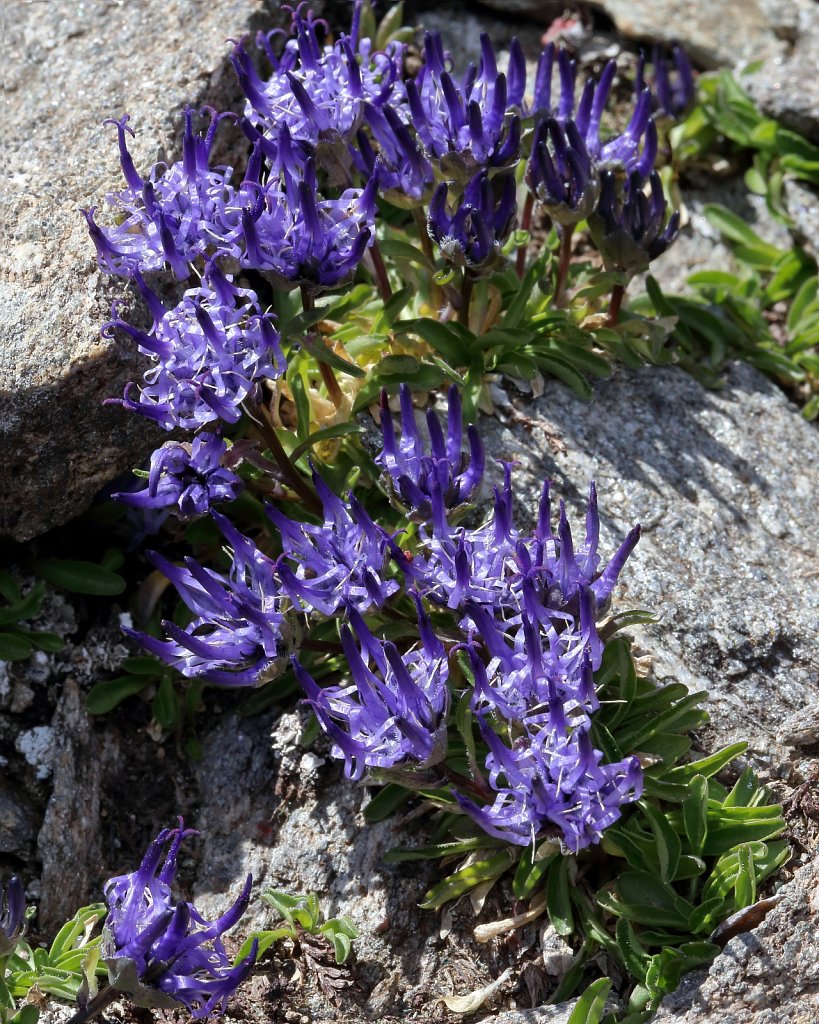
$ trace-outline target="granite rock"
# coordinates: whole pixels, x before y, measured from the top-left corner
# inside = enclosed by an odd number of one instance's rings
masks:
[[[0,532],[23,541],[72,517],[86,506],[98,488],[141,459],[163,438],[140,418],[100,404],[140,373],[133,345],[100,339],[100,328],[109,316],[112,299],[127,294],[125,283],[100,273],[79,207],[100,204],[108,192],[122,187],[114,131],[102,121],[129,112],[137,135],[132,148],[137,166],[146,170],[159,158],[176,158],[184,103],[229,107],[237,98],[237,87],[227,59],[229,36],[238,38],[253,28],[265,8],[261,0],[141,0],[137,4],[103,0],[82,3],[54,0],[48,3],[14,3],[2,5],[5,50],[4,191],[0,206],[5,242],[0,260],[0,448]]]
[[[819,85],[816,74],[816,68],[819,61],[819,11],[815,3],[802,3],[793,47],[786,52],[769,59],[743,82],[762,112],[815,142],[819,142]]]
[[[741,4],[731,0],[692,3],[688,0],[592,0],[592,5],[601,9],[612,19],[617,30],[625,37],[639,41],[677,42],[683,45],[694,61],[702,67],[741,66],[753,61],[774,59],[783,55],[798,30],[798,8],[796,0],[745,0]]]
[[[581,514],[588,480],[596,479],[604,528],[604,550],[611,550],[634,522],[642,522],[643,537],[621,578],[618,605],[651,610],[661,621],[636,633],[641,648],[652,657],[657,679],[682,681],[693,690],[707,690],[712,722],[702,741],[709,747],[742,740],[750,742],[749,759],[764,777],[790,779],[789,746],[776,738],[787,718],[819,700],[819,667],[814,646],[819,623],[819,558],[815,543],[815,510],[819,481],[819,435],[777,387],[743,363],[731,366],[724,391],[709,392],[676,367],[620,373],[597,385],[594,402],[586,404],[552,381],[541,398],[510,406],[506,425],[489,418],[483,424],[489,454],[496,459],[515,460],[520,519],[531,519],[542,479],[552,478],[555,493],[567,499],[576,517]]]
[[[697,972],[684,979],[679,989],[664,1000],[652,1022],[656,1024],[814,1024],[819,1017],[819,856],[797,872],[793,879],[780,890],[778,903],[757,928],[732,939],[706,972]]]

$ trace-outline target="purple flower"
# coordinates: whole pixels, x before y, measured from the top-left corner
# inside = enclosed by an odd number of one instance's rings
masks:
[[[211,263],[202,286],[188,291],[174,308],[167,310],[138,274],[136,280],[154,318],[150,333],[141,331],[119,318],[114,307],[114,319],[103,327],[103,337],[117,328],[126,332],[137,342],[140,351],[152,359],[136,402],[130,396],[132,385],[128,385],[120,402],[127,408],[153,420],[166,429],[177,427],[195,429],[218,418],[234,424],[241,416],[240,405],[262,379],[278,377],[287,369],[271,317],[263,313],[253,291],[236,287]]]
[[[574,121],[568,118],[562,126],[555,118],[548,118],[538,123],[525,179],[530,189],[545,208],[553,220],[563,226],[573,225],[586,218],[596,204],[599,188],[599,181],[583,139]]]
[[[489,834],[521,846],[530,845],[538,836],[559,838],[570,852],[575,852],[600,841],[603,831],[621,817],[623,806],[641,798],[643,779],[639,761],[634,756],[612,764],[602,764],[602,752],[594,748],[587,728],[565,729],[559,722],[541,727],[528,727],[507,746],[483,718],[479,718],[480,731],[490,751],[486,760],[490,785],[498,793],[492,805],[480,806],[470,798],[456,792],[457,803]]]
[[[363,611],[380,606],[400,588],[398,582],[385,578],[389,557],[389,535],[375,523],[352,493],[347,504],[336,496],[318,474],[313,472],[313,480],[316,491],[322,503],[324,519],[320,525],[293,521],[271,506],[267,508],[268,516],[280,532],[283,554],[278,565],[282,588],[295,604],[301,603],[307,612],[317,611],[326,616],[336,615],[342,609],[349,613],[352,608]],[[288,561],[296,563],[294,569]]]
[[[203,137],[193,133],[191,108],[186,108],[183,142],[183,159],[169,166],[156,164],[147,179],[141,179],[127,150],[126,133],[134,134],[128,125],[129,115],[104,123],[117,125],[121,163],[127,189],[107,197],[107,202],[113,207],[117,223],[113,228],[100,227],[94,219],[95,208],[83,211],[96,248],[100,266],[109,273],[131,277],[138,272],[143,274],[161,270],[167,265],[180,280],[189,277],[191,265],[197,258],[218,252],[228,243],[225,237],[225,210],[233,201],[234,191],[231,185],[232,168],[225,166],[211,169],[209,159],[216,128],[222,116],[209,108],[202,108],[211,115],[211,125]]]
[[[603,171],[601,178],[601,192],[596,210],[588,219],[590,232],[607,269],[626,273],[629,277],[647,270],[651,261],[661,255],[676,238],[679,228],[680,216],[677,210],[667,219],[667,205],[659,175],[653,171],[649,177],[650,195],[646,196],[644,190],[644,180],[637,171],[631,174],[624,188],[620,192],[616,175],[611,171]]]
[[[490,178],[488,171],[481,171],[469,180],[457,206],[451,215],[447,210],[448,185],[444,181],[437,187],[429,206],[428,227],[430,237],[437,243],[446,259],[459,266],[466,266],[473,270],[485,269],[500,257],[501,247],[511,232],[517,217],[515,177],[507,171]]]
[[[188,556],[182,566],[174,565],[157,553],[149,553],[150,561],[174,584],[180,597],[195,617],[184,629],[169,621],[162,622],[169,639],[164,641],[135,630],[125,630],[149,651],[187,677],[202,678],[217,685],[232,686],[258,685],[277,674],[291,641],[289,623],[285,616],[286,602],[274,562],[260,551],[253,541],[239,533],[229,521],[214,510],[211,514],[232,548],[232,565],[227,575],[205,568]]]
[[[168,1008],[183,1004],[195,1018],[204,1018],[215,1012],[224,1013],[228,999],[248,975],[256,959],[257,947],[255,941],[248,956],[233,967],[220,937],[238,922],[247,907],[252,879],[249,875],[240,895],[229,911],[212,923],[202,917],[192,903],[174,900],[171,890],[179,848],[185,838],[198,833],[184,829],[181,817],[178,829],[163,829],[149,847],[139,868],[134,872],[109,879],[104,888],[108,911],[103,934],[102,952],[112,986],[128,993],[136,1005]],[[160,869],[163,851],[167,845],[167,853]]]
[[[659,45],[652,48],[651,63],[653,67],[654,107],[666,116],[676,120],[682,118],[696,96],[696,87],[691,64],[685,51],[678,44],[671,47],[674,64],[673,70],[670,61],[663,57]],[[639,96],[646,87],[645,74],[646,54],[640,53],[635,82],[635,93]]]
[[[25,897],[22,883],[19,877],[12,876],[4,889],[0,886],[0,959],[12,954],[23,931],[25,920]]]
[[[236,474],[222,466],[222,459],[227,450],[227,443],[217,435],[202,431],[190,443],[173,441],[166,442],[151,455],[147,488],[138,492],[122,492],[111,495],[115,499],[136,508],[167,511],[184,521],[206,514],[213,503],[236,500],[245,485]]]
[[[510,78],[497,72],[494,51],[487,35],[481,36],[481,59],[479,68],[471,67],[460,83],[448,72],[441,37],[436,33],[426,33],[424,44],[425,63],[414,80],[406,84],[409,123],[413,126],[428,157],[444,162],[446,170],[464,180],[482,168],[507,166],[519,158],[521,131],[520,116],[508,113],[509,107],[521,106],[525,77],[521,73],[521,50],[515,46],[510,63]],[[510,100],[510,84],[515,91]]]
[[[333,756],[345,759],[345,773],[348,778],[360,779],[366,767],[384,770],[399,769],[412,772],[431,767],[444,759],[447,747],[446,720],[449,702],[447,657],[419,603],[418,614],[420,645],[402,655],[392,642],[376,640],[357,611],[349,610],[349,625],[341,628],[341,640],[351,679],[349,685],[320,688],[295,658],[295,672],[322,727],[334,741]]]
[[[321,145],[352,139],[360,126],[367,106],[382,107],[388,102],[403,102],[402,70],[403,44],[391,42],[385,51],[376,51],[370,39],[358,40],[355,26],[351,37],[343,36],[332,46],[322,46],[317,39],[316,26],[325,23],[303,17],[297,9],[293,16],[292,35],[279,58],[274,55],[267,36],[260,34],[258,40],[273,65],[273,76],[266,82],[260,79],[249,56],[240,43],[235,47],[232,60],[243,90],[248,99],[245,110],[245,131],[251,139],[261,139],[267,156],[275,157],[275,142],[282,128],[286,128],[305,158],[314,154]]]
[[[471,500],[481,483],[484,467],[484,450],[478,431],[472,424],[467,429],[469,456],[462,451],[462,408],[457,388],[453,386],[449,389],[446,439],[440,421],[434,411],[428,410],[426,417],[429,446],[424,443],[416,424],[410,387],[402,384],[400,388],[401,422],[401,437],[397,442],[386,390],[381,393],[381,423],[383,446],[375,460],[382,468],[396,494],[405,506],[428,517],[431,510],[432,492],[437,489],[446,508],[451,510]]]
[[[346,189],[338,199],[322,199],[317,195],[315,169],[312,160],[307,160],[303,178],[297,180],[288,176],[283,190],[277,185],[259,190],[254,204],[241,213],[244,248],[239,260],[242,266],[266,272],[276,286],[286,288],[303,285],[315,292],[340,285],[353,274],[374,234],[375,199],[378,186],[377,172],[364,189]]]
[[[652,116],[652,99],[650,90],[645,89],[638,98],[631,118],[623,133],[604,142],[597,139],[592,140],[587,133],[587,145],[599,169],[611,168],[617,171],[623,169],[630,173],[645,177],[652,171],[658,148],[657,128]]]
[[[368,105],[365,114],[366,125],[370,132],[362,130],[357,133],[357,146],[351,147],[352,158],[359,171],[370,178],[378,171],[379,186],[393,205],[409,208],[417,207],[426,200],[434,182],[434,173],[431,163],[422,152],[410,130],[390,105],[386,105],[381,109]],[[377,148],[373,147],[370,134]]]

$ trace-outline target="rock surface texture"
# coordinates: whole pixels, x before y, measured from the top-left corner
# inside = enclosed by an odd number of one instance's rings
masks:
[[[677,991],[665,999],[652,1024],[814,1024],[819,1018],[819,857],[800,870],[789,884],[780,891],[780,901],[757,929],[733,938],[707,972],[698,972],[685,978]]]
[[[235,99],[235,79],[227,61],[228,39],[248,33],[264,7],[262,0],[145,0],[124,4],[110,0],[79,4],[56,0],[46,3],[3,4],[5,54],[4,85],[9,94],[4,116],[5,185],[0,210],[5,242],[0,260],[0,450],[0,532],[22,541],[66,520],[84,508],[98,489],[147,454],[160,438],[139,418],[100,404],[141,372],[133,346],[100,339],[100,326],[109,318],[112,299],[126,294],[125,283],[100,273],[79,207],[101,204],[107,192],[122,188],[114,130],[101,122],[128,111],[137,136],[131,145],[137,167],[146,172],[155,160],[176,156],[181,111],[186,103],[228,107]]]
[[[588,480],[596,479],[609,552],[634,522],[642,523],[643,536],[621,579],[619,606],[649,609],[661,618],[639,637],[659,679],[676,679],[709,692],[711,744],[748,740],[754,765],[772,778],[787,771],[788,749],[774,739],[784,719],[819,699],[819,670],[814,643],[819,626],[819,558],[815,542],[815,506],[819,475],[819,435],[775,385],[742,363],[732,366],[723,392],[708,392],[680,370],[648,368],[638,373],[621,373],[598,386],[594,403],[587,405],[559,385],[548,384],[543,397],[512,410],[506,427],[491,419],[485,422],[489,451],[495,459],[516,460],[517,494],[526,500],[530,517],[541,481],[548,476],[579,517]]]

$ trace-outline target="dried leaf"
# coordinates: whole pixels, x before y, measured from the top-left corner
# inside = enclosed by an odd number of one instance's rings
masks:
[[[507,968],[499,978],[484,987],[462,996],[453,995],[441,997],[445,1005],[453,1012],[460,1014],[468,1014],[476,1011],[499,990],[509,977],[511,973],[511,968]]]
[[[492,939],[515,930],[526,925],[540,916],[546,908],[546,896],[544,891],[532,903],[529,910],[521,914],[478,926],[474,929],[473,936],[478,943],[486,943]]]

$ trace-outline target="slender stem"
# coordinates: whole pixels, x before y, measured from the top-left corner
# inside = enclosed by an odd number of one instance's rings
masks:
[[[437,770],[444,779],[448,782],[475,795],[484,800],[490,800],[493,794],[490,788],[483,780],[471,779],[446,765],[447,764],[437,765]]]
[[[266,420],[264,410],[258,406],[260,414],[259,418],[251,416],[252,421],[269,449],[284,479],[302,499],[308,507],[316,511],[322,511],[322,505],[317,496],[287,455],[272,425]]]
[[[392,289],[388,277],[386,266],[383,259],[377,239],[373,238],[372,244],[370,247],[370,252],[374,268],[377,285],[383,302],[388,302],[392,297]]]
[[[427,220],[422,207],[414,207],[412,213],[422,251],[431,264],[431,272],[434,276],[435,254],[427,225]],[[439,310],[443,302],[443,296],[440,286],[433,280],[431,285],[430,302],[434,309]]]
[[[333,655],[343,653],[343,648],[341,644],[330,641],[323,641],[306,639],[301,642],[300,648],[304,650],[309,650],[318,653],[333,654]]]
[[[474,279],[468,268],[464,268],[460,299],[460,306],[458,316],[458,321],[465,326],[469,327],[469,313],[474,283]]]
[[[316,357],[319,371],[330,398],[336,408],[340,408],[343,403],[343,394],[332,368],[328,364],[323,362]],[[302,284],[301,289],[302,304],[305,312],[313,311],[315,307],[315,297],[311,290],[306,286]]]
[[[617,324],[621,307],[625,292],[625,286],[621,285],[615,285],[612,290],[608,316],[607,326],[612,327]]]
[[[560,238],[558,271],[555,294],[555,305],[560,308],[566,304],[566,286],[571,259],[574,225],[568,225],[561,229]]]
[[[85,1024],[104,1010],[122,994],[119,990],[110,985],[108,985],[100,990],[95,997],[88,1002],[85,1007],[77,1011],[69,1020],[67,1024]]]
[[[528,191],[521,217],[521,230],[529,232],[531,225],[534,203],[534,194]],[[518,277],[522,279],[524,277],[526,257],[528,248],[528,242],[518,248],[516,259],[516,269]]]

